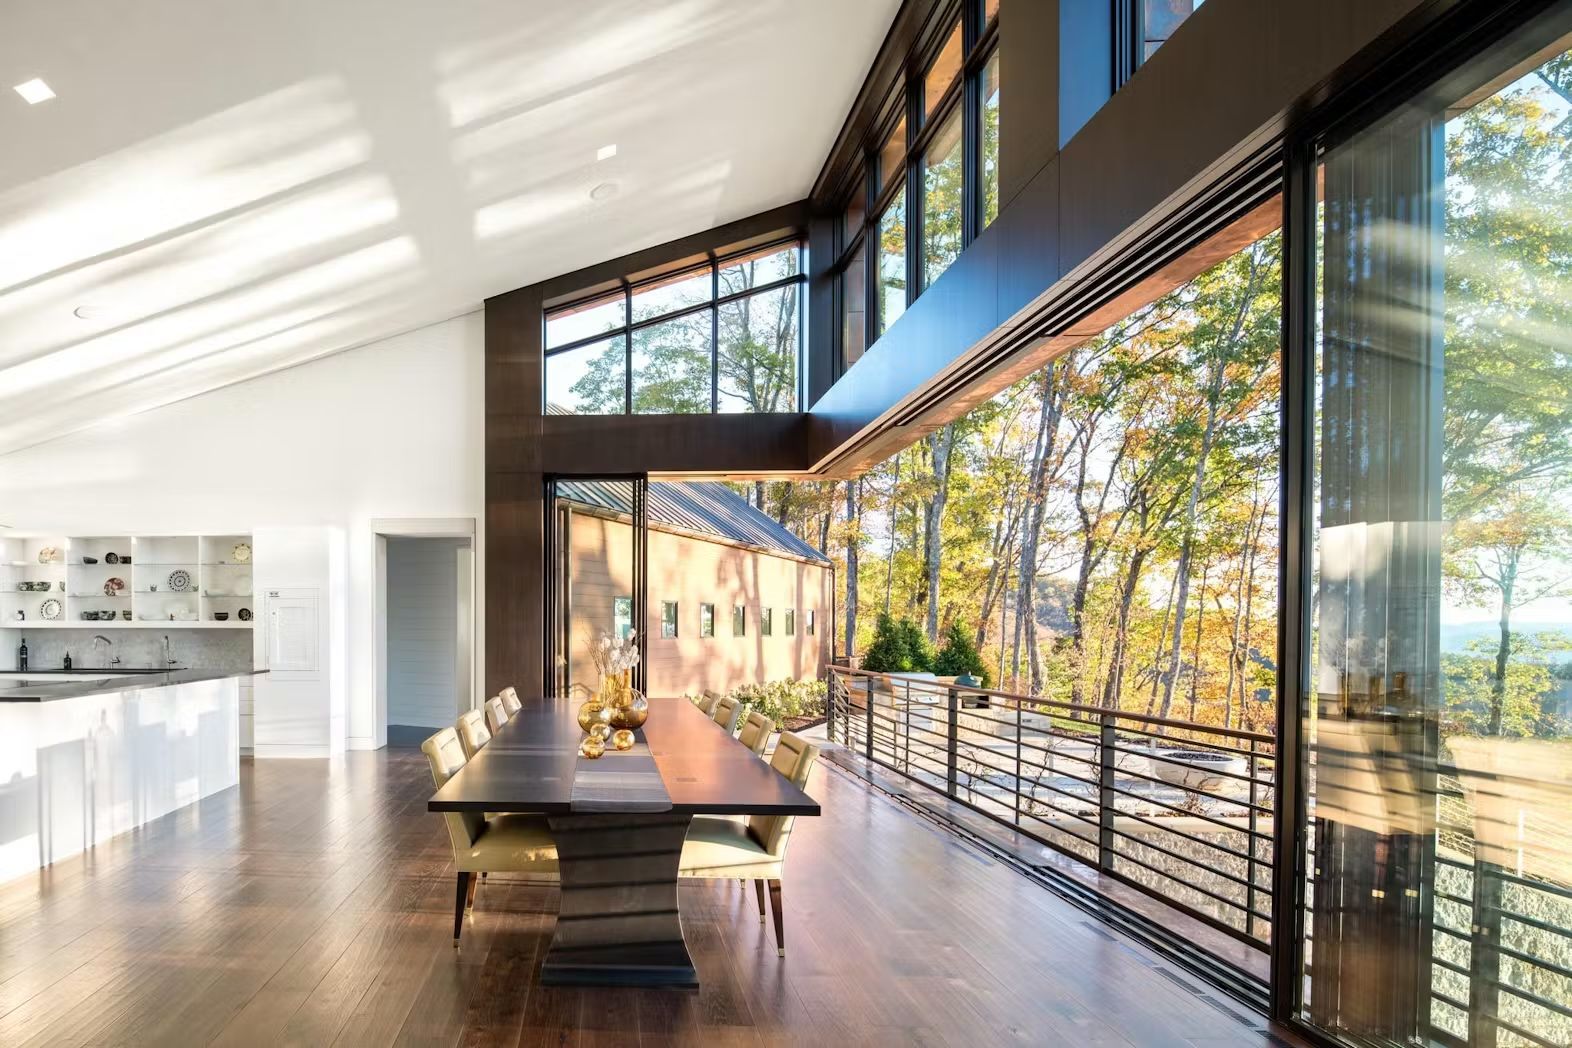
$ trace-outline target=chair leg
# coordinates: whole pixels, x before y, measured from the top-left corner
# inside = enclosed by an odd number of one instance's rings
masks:
[[[468,883],[467,894],[465,908],[465,913],[472,917],[472,913],[476,891],[480,881],[480,876],[470,875]]]
[[[774,920],[775,932],[779,956],[784,956],[783,905],[782,900],[782,887],[780,879],[771,879],[768,883],[768,889]]]
[[[459,948],[468,895],[471,889],[471,873],[461,871],[457,875],[457,887],[455,908],[453,944],[455,949]]]
[[[766,918],[766,905],[765,898],[766,888],[763,880],[753,880],[753,882],[756,892],[759,910],[759,919],[760,923],[764,922]]]

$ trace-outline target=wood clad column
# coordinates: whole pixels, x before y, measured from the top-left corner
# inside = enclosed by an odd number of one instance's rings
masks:
[[[488,695],[510,685],[527,695],[544,691],[544,656],[544,480],[539,455],[542,409],[542,299],[538,287],[527,287],[486,301],[485,366],[486,556],[485,560],[486,648],[485,685]]]

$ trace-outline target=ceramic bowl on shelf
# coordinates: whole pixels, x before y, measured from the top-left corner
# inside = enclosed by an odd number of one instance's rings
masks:
[[[85,555],[81,557],[81,563],[84,565],[95,565],[99,563],[98,558]]]
[[[213,612],[212,617],[214,621],[227,621],[229,617],[229,613],[224,611]]]
[[[250,608],[243,607],[239,609],[237,615],[240,621],[251,621],[253,618],[253,614]]]

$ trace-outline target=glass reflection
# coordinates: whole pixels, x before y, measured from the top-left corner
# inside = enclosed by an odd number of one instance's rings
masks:
[[[1353,1044],[1563,1045],[1572,1043],[1572,501],[1572,73],[1572,51],[1535,67],[1486,70],[1466,100],[1426,98],[1328,151],[1322,169],[1315,560],[1311,680],[1303,727],[1308,744],[1307,904],[1303,1016]]]

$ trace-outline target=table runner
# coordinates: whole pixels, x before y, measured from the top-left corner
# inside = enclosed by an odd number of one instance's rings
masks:
[[[644,740],[643,732],[635,733],[635,745],[627,751],[617,751],[608,746],[603,757],[592,760],[580,756],[576,764],[570,799],[570,809],[576,813],[658,812],[671,810],[672,805],[657,765]]]

